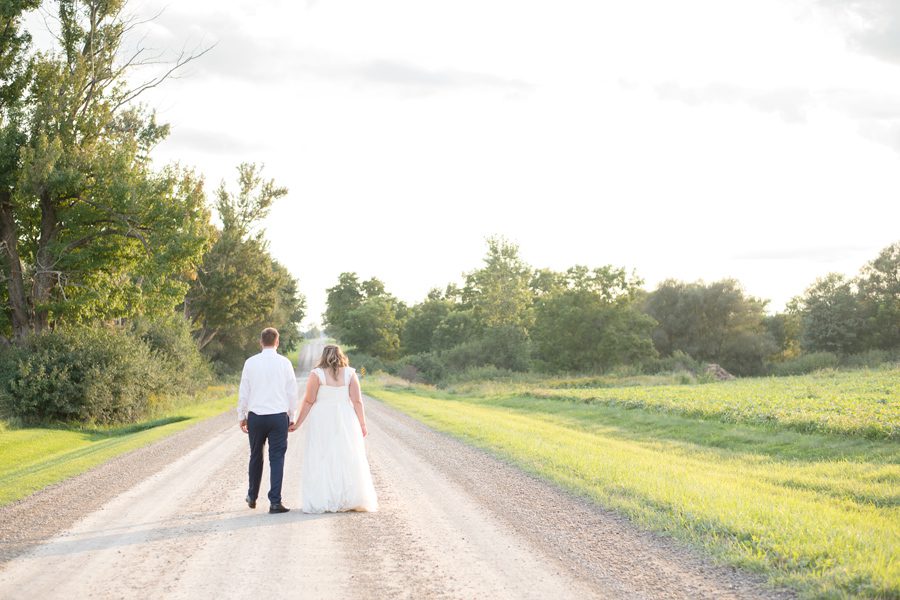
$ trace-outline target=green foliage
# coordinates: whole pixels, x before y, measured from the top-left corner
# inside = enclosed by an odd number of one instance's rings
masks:
[[[475,339],[479,334],[481,329],[472,310],[454,306],[452,310],[439,322],[434,331],[432,338],[432,349],[437,351],[446,350]]]
[[[775,352],[775,344],[765,329],[765,301],[746,295],[737,281],[726,279],[709,284],[680,282],[673,280],[665,280],[645,300],[645,311],[659,323],[653,334],[654,345],[661,355],[666,356],[679,349],[700,360],[717,363],[734,374],[749,375],[764,372],[764,359]]]
[[[401,347],[404,354],[417,354],[430,351],[435,345],[435,332],[440,324],[447,318],[454,307],[452,301],[442,298],[439,291],[432,289],[425,301],[410,308],[408,316],[404,324],[401,336]]]
[[[570,371],[604,371],[620,364],[639,363],[656,355],[650,336],[655,321],[637,309],[633,300],[641,282],[627,276],[624,270],[608,266],[590,271],[585,267],[577,266],[556,277],[555,290],[544,294],[536,303],[536,319],[531,334],[535,344],[536,356],[548,370],[560,372]]]
[[[863,320],[864,336],[863,350],[872,349],[888,350],[900,349],[900,242],[896,242],[882,250],[875,259],[862,268],[857,281],[860,299],[860,316]]]
[[[304,316],[305,300],[298,290],[297,282],[287,269],[271,256],[261,232],[254,231],[274,202],[287,193],[286,189],[275,185],[274,180],[263,180],[261,167],[245,163],[238,166],[238,191],[231,193],[223,183],[217,191],[216,209],[222,219],[223,229],[215,233],[215,242],[204,258],[184,302],[184,310],[194,324],[197,343],[223,373],[238,370],[247,356],[258,351],[258,338],[262,329],[269,326],[277,328],[280,333],[280,349],[289,353],[300,341],[298,327]]]
[[[771,374],[778,376],[800,375],[814,372],[819,370],[836,368],[839,363],[839,357],[833,353],[829,352],[810,352],[779,363],[774,363],[771,367]]]
[[[130,322],[130,333],[146,345],[154,355],[154,359],[163,363],[166,378],[165,387],[176,393],[191,394],[209,384],[212,378],[212,373],[208,362],[198,349],[191,332],[190,323],[180,313],[171,313],[157,318],[140,317]]]
[[[129,88],[130,69],[122,66],[118,52],[127,25],[120,17],[122,2],[92,2],[87,6],[68,0],[59,2],[57,50],[34,56],[25,94],[4,109],[3,168],[4,185],[0,187],[0,227],[6,251],[0,255],[9,282],[6,297],[11,332],[20,337],[58,324],[127,318],[142,314],[162,314],[172,310],[181,300],[187,287],[183,274],[192,272],[208,244],[208,219],[200,179],[189,171],[175,167],[154,172],[149,157],[150,150],[168,134],[168,127],[157,123],[154,116],[132,102],[144,88]]]
[[[467,274],[464,288],[461,293],[463,304],[471,308],[476,321],[482,328],[510,326],[527,329],[533,322],[532,307],[534,295],[531,288],[532,270],[519,256],[518,246],[500,237],[488,238],[488,251],[484,261],[484,266]]]
[[[461,344],[441,353],[441,357],[450,370],[461,371],[474,367],[492,366],[501,369],[513,371],[525,371],[529,369],[531,349],[527,333],[523,328],[515,325],[489,327],[477,338]]]
[[[337,285],[327,290],[327,308],[324,316],[329,334],[337,337],[344,343],[357,348],[361,352],[386,360],[392,360],[400,357],[401,337],[408,311],[406,306],[393,296],[387,293],[383,283],[376,277],[361,283],[355,273],[341,273]]]
[[[188,391],[177,388],[188,378],[177,370],[184,367],[185,358],[173,359],[162,347],[155,351],[137,336],[121,329],[93,328],[74,328],[30,336],[19,345],[5,350],[0,358],[0,405],[5,413],[26,423],[69,422],[96,423],[128,423],[144,417],[151,411],[157,396]],[[198,366],[193,385],[204,384],[202,367]],[[156,336],[156,343],[165,344],[164,336]],[[166,329],[147,327],[146,334],[155,329]]]
[[[807,289],[801,300],[801,315],[803,328],[801,341],[804,349],[809,352],[830,352],[838,354],[848,354],[860,350],[863,320],[853,282],[835,272],[819,279]]]
[[[409,381],[434,383],[443,379],[446,372],[446,365],[436,353],[430,352],[422,353],[404,356],[397,363],[396,374]]]
[[[353,310],[359,307],[365,298],[365,293],[356,273],[343,272],[339,276],[337,285],[327,290],[326,311],[323,316],[327,332],[337,337],[341,337],[341,327],[347,315]]]
[[[900,241],[883,249],[875,259],[863,267],[856,278],[848,279],[839,273],[831,273],[819,279],[799,297],[793,300],[789,309],[802,323],[801,344],[807,352],[830,352],[843,356],[874,350],[892,351],[900,347]]]
[[[657,356],[646,359],[641,363],[641,370],[645,373],[662,373],[685,372],[696,374],[702,373],[705,368],[705,364],[701,361],[695,359],[686,353],[680,350],[676,350],[667,356]]]

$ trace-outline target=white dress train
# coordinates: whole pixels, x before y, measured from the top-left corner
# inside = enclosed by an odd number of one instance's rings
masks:
[[[309,412],[301,429],[303,436],[303,458],[301,482],[302,511],[306,513],[353,511],[376,511],[378,507],[376,495],[366,454],[365,444],[360,425],[349,395],[349,385],[355,369],[345,366],[343,374],[344,386],[327,386],[324,371],[319,368],[313,370],[320,382],[315,402]]]

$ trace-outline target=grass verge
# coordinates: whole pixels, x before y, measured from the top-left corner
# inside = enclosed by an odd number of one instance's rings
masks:
[[[19,500],[45,487],[86,471],[119,455],[146,445],[186,428],[204,419],[218,415],[236,405],[236,399],[230,388],[210,388],[199,403],[181,405],[146,422],[119,427],[84,429],[62,428],[12,428],[0,423],[0,506]]]
[[[365,392],[432,426],[513,461],[521,467],[630,517],[636,524],[680,538],[729,563],[765,574],[773,584],[792,586],[805,597],[826,598],[861,597],[900,598],[900,447],[895,440],[800,432],[789,427],[727,422],[642,406],[586,402],[515,394],[485,396],[461,395],[426,388],[381,384],[374,378],[366,383]]]

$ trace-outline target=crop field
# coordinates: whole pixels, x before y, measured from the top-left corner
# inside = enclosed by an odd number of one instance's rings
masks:
[[[712,384],[593,387],[587,379],[587,387],[577,379],[557,383],[549,379],[530,386],[518,386],[515,390],[517,396],[522,395],[538,399],[556,399],[662,411],[694,417],[711,418],[734,423],[769,424],[776,428],[790,428],[798,431],[857,435],[873,438],[900,439],[900,370],[894,369],[852,371],[824,371],[808,375],[776,378],[748,378]],[[479,395],[477,386],[469,389]],[[495,391],[495,398],[506,392]]]
[[[486,449],[599,504],[627,515],[637,524],[686,541],[722,561],[765,574],[772,584],[792,587],[808,598],[900,597],[900,446],[897,427],[900,420],[900,369],[828,373],[775,379],[750,379],[695,385],[616,385],[585,380],[545,380],[510,383],[470,383],[443,391],[387,378],[366,380],[363,391],[426,423]]]

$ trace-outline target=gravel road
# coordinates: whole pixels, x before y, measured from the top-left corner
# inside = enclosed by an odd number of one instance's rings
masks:
[[[280,515],[266,514],[267,471],[256,511],[244,505],[248,444],[232,413],[218,417],[0,510],[0,598],[213,598],[222,599],[273,596],[292,598],[749,598],[791,597],[767,588],[752,576],[714,564],[676,543],[639,530],[622,519],[524,473],[509,464],[434,431],[372,399],[366,399],[370,434],[366,441],[381,508],[377,513],[306,515],[296,510]],[[297,434],[289,440],[283,500],[290,507],[298,503],[301,457]],[[321,344],[308,344],[301,357],[302,374],[321,350]]]

